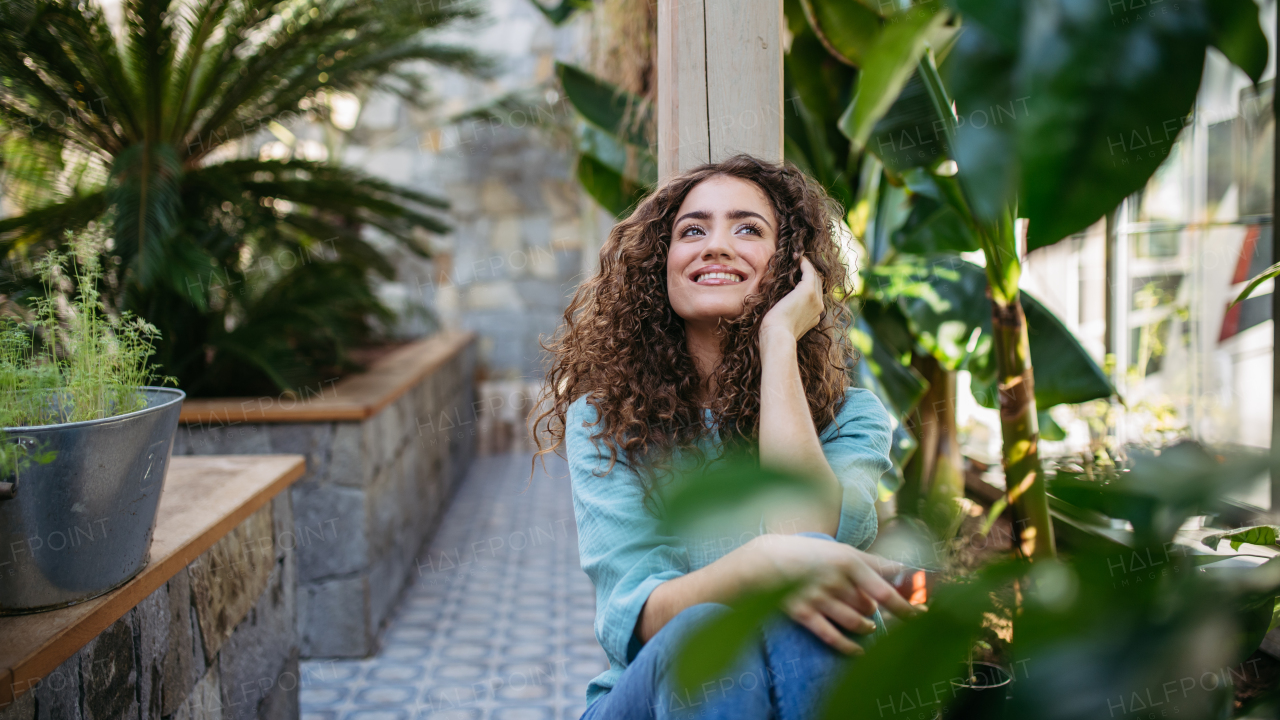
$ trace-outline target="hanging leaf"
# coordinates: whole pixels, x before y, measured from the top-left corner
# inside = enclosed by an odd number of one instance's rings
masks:
[[[863,361],[882,387],[887,398],[886,405],[895,416],[903,417],[914,408],[927,389],[927,384],[917,371],[902,362],[903,355],[881,336],[881,331],[890,336],[898,334],[893,326],[897,321],[888,313],[876,317],[877,325],[873,326],[869,320],[871,303],[867,303],[863,307],[851,332],[853,343],[860,353]]]
[[[886,113],[876,123],[868,142],[867,149],[881,159],[885,166],[895,173],[902,174],[913,168],[933,167],[947,158],[949,152],[943,127],[920,74],[914,72]]]
[[[881,293],[885,300],[895,302],[908,320],[915,340],[924,351],[932,355],[948,370],[960,370],[972,352],[986,352],[990,344],[991,306],[986,294],[987,279],[982,269],[955,256],[934,256],[905,262],[896,267],[883,269],[881,277],[892,277],[890,281],[882,285]]]
[[[822,46],[810,28],[806,25],[793,39],[784,64],[785,79],[784,92],[788,99],[783,107],[784,117],[783,124],[787,157],[816,179],[836,199],[847,207],[852,205],[855,177],[850,171],[850,163],[858,159],[850,153],[849,142],[839,130],[838,121],[842,109],[846,105],[856,71],[834,60]]]
[[[653,123],[650,113],[641,99],[583,70],[564,63],[556,63],[557,75],[568,99],[582,116],[603,130],[631,144],[648,151]]]
[[[1056,441],[1061,441],[1066,439],[1066,432],[1054,419],[1048,409],[1039,409],[1037,414],[1038,420],[1039,438],[1043,440]]]
[[[952,207],[925,196],[914,196],[912,200],[912,210],[905,223],[893,233],[893,244],[901,251],[914,254],[926,255],[952,252],[956,253],[980,250],[978,242],[971,229]]]
[[[887,24],[867,50],[862,64],[863,72],[859,75],[856,95],[840,121],[841,129],[857,148],[865,147],[868,139],[876,125],[898,98],[924,52],[929,34],[946,21],[949,13],[938,11],[937,4],[931,3],[914,7],[901,18]]]
[[[1075,404],[1109,397],[1114,394],[1114,389],[1100,366],[1094,361],[1075,336],[1058,318],[1033,296],[1022,291],[1021,298],[1027,322],[1032,364],[1035,371],[1035,393],[1037,408],[1047,409],[1059,404]]]
[[[852,0],[800,0],[810,25],[829,53],[846,64],[863,67],[881,31],[882,20],[878,12],[868,6]]]
[[[1266,40],[1257,25],[1257,8],[1251,0],[1207,0],[1180,2],[1148,10],[1148,2],[1079,4],[1066,0],[1026,3],[1015,0],[954,0],[966,23],[943,68],[958,114],[955,157],[975,214],[984,222],[993,222],[1013,203],[1029,221],[1028,249],[1042,248],[1089,226],[1142,187],[1167,157],[1193,109],[1202,76],[1205,48],[1212,42],[1254,78],[1265,64]]]
[[[580,155],[578,159],[577,176],[584,189],[603,207],[616,217],[621,218],[627,215],[648,193],[648,188],[638,182],[628,179],[590,155]]]
[[[901,308],[917,344],[949,369],[968,369],[973,375],[975,398],[984,406],[995,407],[999,396],[994,392],[995,370],[991,332],[991,304],[986,292],[987,281],[984,269],[954,256],[940,255],[877,269],[878,295],[884,302],[894,302]],[[1038,409],[1045,410],[1057,404],[1072,404],[1108,397],[1115,392],[1102,370],[1064,324],[1031,295],[1022,292],[1021,297],[1028,328],[1032,365],[1035,370],[1035,396]]]
[[[1257,276],[1251,279],[1248,284],[1227,308],[1233,307],[1251,296],[1256,289],[1262,284],[1268,280],[1280,276],[1280,263],[1276,263],[1269,267]]]
[[[1210,44],[1217,48],[1234,64],[1246,73],[1254,83],[1260,82],[1268,62],[1268,44],[1259,22],[1259,6],[1252,0],[1205,0],[1210,23]]]
[[[645,150],[621,142],[614,136],[587,122],[579,122],[575,129],[576,146],[579,153],[590,156],[623,177],[632,179],[640,185],[649,186],[655,185],[657,181],[657,170],[655,158]]]
[[[1261,546],[1277,545],[1277,534],[1280,530],[1280,526],[1270,525],[1261,525],[1236,529],[1226,532],[1207,535],[1201,539],[1201,543],[1212,550],[1216,550],[1221,540],[1229,540],[1232,550],[1238,550],[1241,544],[1246,543]]]
[[[562,0],[552,7],[548,7],[543,4],[543,0],[530,0],[546,19],[554,25],[561,25],[568,21],[577,11],[591,8],[590,0]]]

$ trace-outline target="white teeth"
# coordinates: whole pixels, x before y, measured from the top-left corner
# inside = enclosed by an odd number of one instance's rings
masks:
[[[720,279],[729,280],[735,282],[741,282],[741,278],[735,274],[722,272],[712,272],[699,275],[695,280],[695,282],[699,282],[705,279]]]

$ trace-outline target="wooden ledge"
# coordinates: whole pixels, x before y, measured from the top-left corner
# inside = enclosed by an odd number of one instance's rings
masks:
[[[237,456],[172,456],[158,510],[148,565],[128,583],[103,596],[70,607],[32,615],[0,617],[0,709],[6,707],[160,587],[302,475],[305,469],[305,459],[299,455]]]
[[[475,334],[471,332],[443,331],[399,349],[372,364],[367,372],[348,377],[334,384],[302,390],[302,397],[295,399],[279,396],[198,399],[189,399],[184,402],[180,417],[182,424],[206,424],[214,426],[250,423],[357,421],[369,418],[402,396],[411,388],[473,342]]]

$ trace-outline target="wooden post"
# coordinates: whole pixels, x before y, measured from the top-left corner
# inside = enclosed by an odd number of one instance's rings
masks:
[[[659,182],[704,163],[719,161],[741,151],[777,163],[783,159],[783,0],[658,0],[658,150]]]

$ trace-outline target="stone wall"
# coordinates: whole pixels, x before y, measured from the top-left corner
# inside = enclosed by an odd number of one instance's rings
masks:
[[[474,451],[473,379],[476,347],[474,340],[386,407],[364,421],[183,425],[175,438],[174,455],[298,453],[307,457],[307,473],[292,486],[297,546],[298,633],[302,658],[365,657],[376,651],[379,632],[403,586],[416,570],[415,555],[431,534],[455,486],[464,477]]]
[[[162,586],[0,712],[0,720],[186,720],[295,719],[299,716],[298,694],[301,683],[296,625],[296,552],[301,548],[289,493],[283,493],[248,518]]]
[[[543,373],[540,338],[553,334],[580,278],[596,268],[598,250],[613,220],[579,186],[570,138],[577,116],[560,93],[554,74],[555,61],[584,64],[589,30],[587,12],[560,28],[550,24],[529,0],[486,0],[486,20],[442,37],[442,41],[459,43],[492,57],[497,67],[491,77],[475,78],[432,67],[423,68],[436,102],[429,108],[415,109],[389,93],[365,97],[356,127],[346,137],[339,157],[345,163],[395,183],[449,199],[451,234],[430,238],[434,256],[428,261],[388,241],[381,244],[397,269],[397,278],[380,286],[380,296],[401,314],[401,333],[411,337],[440,326],[479,333],[478,359],[484,377],[499,379],[538,379]],[[502,97],[516,105],[510,120],[475,120],[467,111],[488,107]],[[372,242],[381,240],[375,229],[365,229]]]

